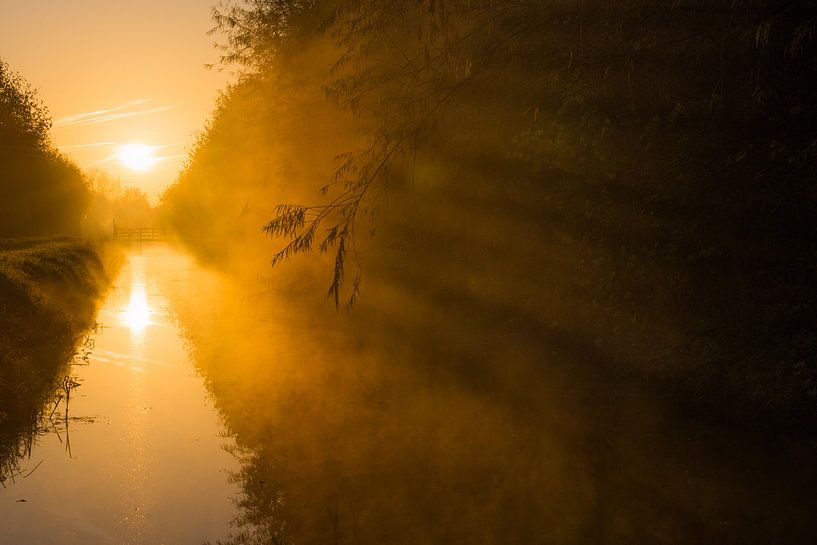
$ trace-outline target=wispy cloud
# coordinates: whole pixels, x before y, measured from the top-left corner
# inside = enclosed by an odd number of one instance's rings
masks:
[[[177,107],[179,104],[172,104],[148,108],[134,109],[150,102],[148,99],[139,99],[109,108],[72,114],[62,117],[54,122],[54,127],[69,127],[87,125],[92,125],[167,111]]]
[[[94,111],[71,114],[63,117],[55,121],[57,125],[73,123],[82,120],[108,114],[119,111],[125,110],[132,107],[148,103],[150,99],[139,99],[124,103],[124,104],[105,109],[96,110]]]
[[[92,148],[99,147],[108,147],[120,145],[119,143],[115,142],[92,142],[94,143],[76,144],[58,145],[62,149]]]
[[[102,142],[96,142],[77,144],[62,144],[58,145],[59,148],[64,149],[90,148],[111,147],[118,147],[126,144],[130,142],[100,141]],[[181,148],[187,146],[187,143],[183,142],[178,142],[174,143],[152,146],[154,150],[174,148]]]
[[[112,153],[90,164],[89,167],[99,167],[115,163],[120,162],[120,158],[117,153]],[[160,165],[165,162],[173,160],[186,158],[187,154],[172,154],[168,155],[158,155],[153,157],[152,159],[155,165]]]

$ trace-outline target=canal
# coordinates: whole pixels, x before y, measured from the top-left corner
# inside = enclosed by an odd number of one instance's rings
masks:
[[[234,440],[223,433],[223,427],[201,377],[189,357],[184,340],[159,283],[189,282],[193,274],[201,274],[191,259],[162,245],[130,250],[126,262],[98,314],[97,326],[80,349],[80,356],[71,367],[70,380],[74,386],[58,391],[58,402],[45,410],[51,414],[39,431],[29,457],[21,462],[20,472],[0,490],[0,544],[163,544],[200,543],[225,537],[234,512],[237,487],[227,482],[230,473],[238,469],[237,459],[228,452]]]
[[[470,313],[436,302],[425,309],[398,294],[394,286],[371,286],[368,303],[350,315],[333,313],[326,304],[310,307],[267,278],[214,273],[182,252],[161,244],[132,249],[69,375],[70,403],[63,396],[43,410],[43,423],[13,479],[0,488],[0,543],[4,545],[361,544],[583,544],[812,543],[817,541],[815,442],[766,429],[739,428],[671,404],[663,394],[611,373],[589,355],[556,352],[546,340],[517,325],[484,329]]]

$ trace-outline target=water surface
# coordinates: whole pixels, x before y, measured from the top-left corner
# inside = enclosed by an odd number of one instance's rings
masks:
[[[35,472],[0,491],[0,544],[199,544],[203,542],[268,545],[299,544],[598,544],[817,543],[817,450],[813,441],[747,425],[740,429],[702,414],[688,414],[656,391],[617,375],[586,351],[557,350],[550,340],[516,322],[494,323],[466,309],[401,294],[398,286],[371,286],[366,305],[351,315],[336,314],[324,304],[312,307],[266,278],[212,273],[176,251],[160,246],[133,253],[99,315],[102,331],[94,335],[88,364],[72,370],[80,386],[73,391],[66,427],[64,401],[57,406],[51,431],[39,437],[24,468]]]
[[[159,286],[163,282],[185,282],[196,270],[192,260],[162,246],[131,250],[110,294],[99,311],[97,331],[89,333],[87,365],[79,358],[69,373],[78,386],[72,390],[67,408],[64,390],[56,406],[45,409],[54,412],[38,436],[29,457],[21,461],[21,472],[0,491],[0,543],[33,545],[146,544],[195,544],[224,537],[235,511],[236,486],[228,483],[228,475],[239,467],[235,458],[226,452],[234,442],[223,434],[221,421],[191,360],[169,303]]]

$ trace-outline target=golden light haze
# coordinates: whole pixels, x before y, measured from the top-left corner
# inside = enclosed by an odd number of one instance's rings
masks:
[[[127,168],[133,170],[140,172],[146,172],[152,170],[160,160],[156,155],[156,147],[135,143],[120,145],[117,150],[117,157],[120,163]]]
[[[213,38],[206,35],[211,26],[209,1],[191,0],[118,2],[43,0],[35,2],[4,0],[0,6],[0,56],[38,90],[54,121],[52,132],[54,144],[85,169],[100,168],[143,190],[155,201],[165,186],[172,182],[181,166],[195,135],[212,109],[214,98],[230,77],[227,73],[206,69],[203,65],[216,61],[217,53],[213,48]],[[149,168],[130,169],[121,159],[121,145],[140,144],[154,149],[156,160]]]

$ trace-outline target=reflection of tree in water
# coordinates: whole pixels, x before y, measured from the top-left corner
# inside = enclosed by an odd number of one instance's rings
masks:
[[[817,503],[811,492],[808,456],[799,446],[768,448],[754,436],[698,423],[672,412],[652,395],[597,368],[581,368],[565,353],[546,352],[547,367],[534,367],[544,358],[535,341],[508,327],[483,331],[484,351],[467,355],[471,330],[456,328],[448,315],[448,343],[421,343],[424,331],[404,328],[402,342],[378,329],[353,339],[336,336],[338,328],[302,307],[297,319],[287,311],[249,311],[238,293],[208,289],[206,302],[197,297],[175,306],[191,350],[228,432],[240,446],[231,450],[243,467],[230,479],[242,487],[233,537],[223,543],[233,545],[367,543],[568,543],[680,543],[730,542],[728,536],[753,544],[779,535],[796,544],[799,536],[816,536],[817,529],[807,514]],[[443,319],[430,316],[422,322],[443,329]],[[361,313],[348,319],[358,325],[366,320]],[[313,335],[317,327],[323,334],[318,342]],[[194,295],[202,286],[186,286]]]
[[[292,541],[282,510],[285,502],[283,490],[278,487],[274,479],[274,471],[273,456],[261,451],[245,447],[231,446],[225,448],[240,461],[242,467],[239,471],[230,474],[229,483],[241,485],[242,495],[235,502],[238,512],[231,524],[236,530],[226,541],[216,541],[220,545],[289,545]]]
[[[22,432],[17,425],[12,429],[8,429],[6,421],[0,428],[0,483],[5,489],[7,480],[14,484],[16,479],[26,477],[35,470],[36,466],[30,471],[21,465],[22,459],[30,459],[32,447],[35,441],[39,427],[40,412],[28,412],[23,415],[23,427]]]
[[[63,432],[65,423],[75,420],[59,412],[67,403],[77,385],[70,372],[70,366],[87,364],[94,343],[93,336],[101,326],[94,322],[97,299],[107,284],[106,265],[113,265],[112,260],[103,261],[101,247],[63,237],[45,239],[0,240],[0,376],[0,473],[6,484],[9,479],[28,474],[20,463],[30,455],[38,436],[48,430]]]
[[[26,478],[36,471],[42,461],[31,466],[33,449],[40,437],[53,432],[64,446],[66,454],[71,458],[70,426],[71,422],[88,422],[92,418],[70,415],[70,403],[72,392],[82,385],[71,373],[71,367],[61,366],[51,382],[38,394],[33,392],[35,385],[29,384],[17,384],[17,390],[29,390],[29,396],[18,396],[14,398],[15,402],[6,407],[0,426],[0,483],[5,488],[19,480]],[[85,336],[78,349],[73,355],[70,365],[87,365],[95,340],[90,336]],[[96,331],[98,326],[92,327]]]

